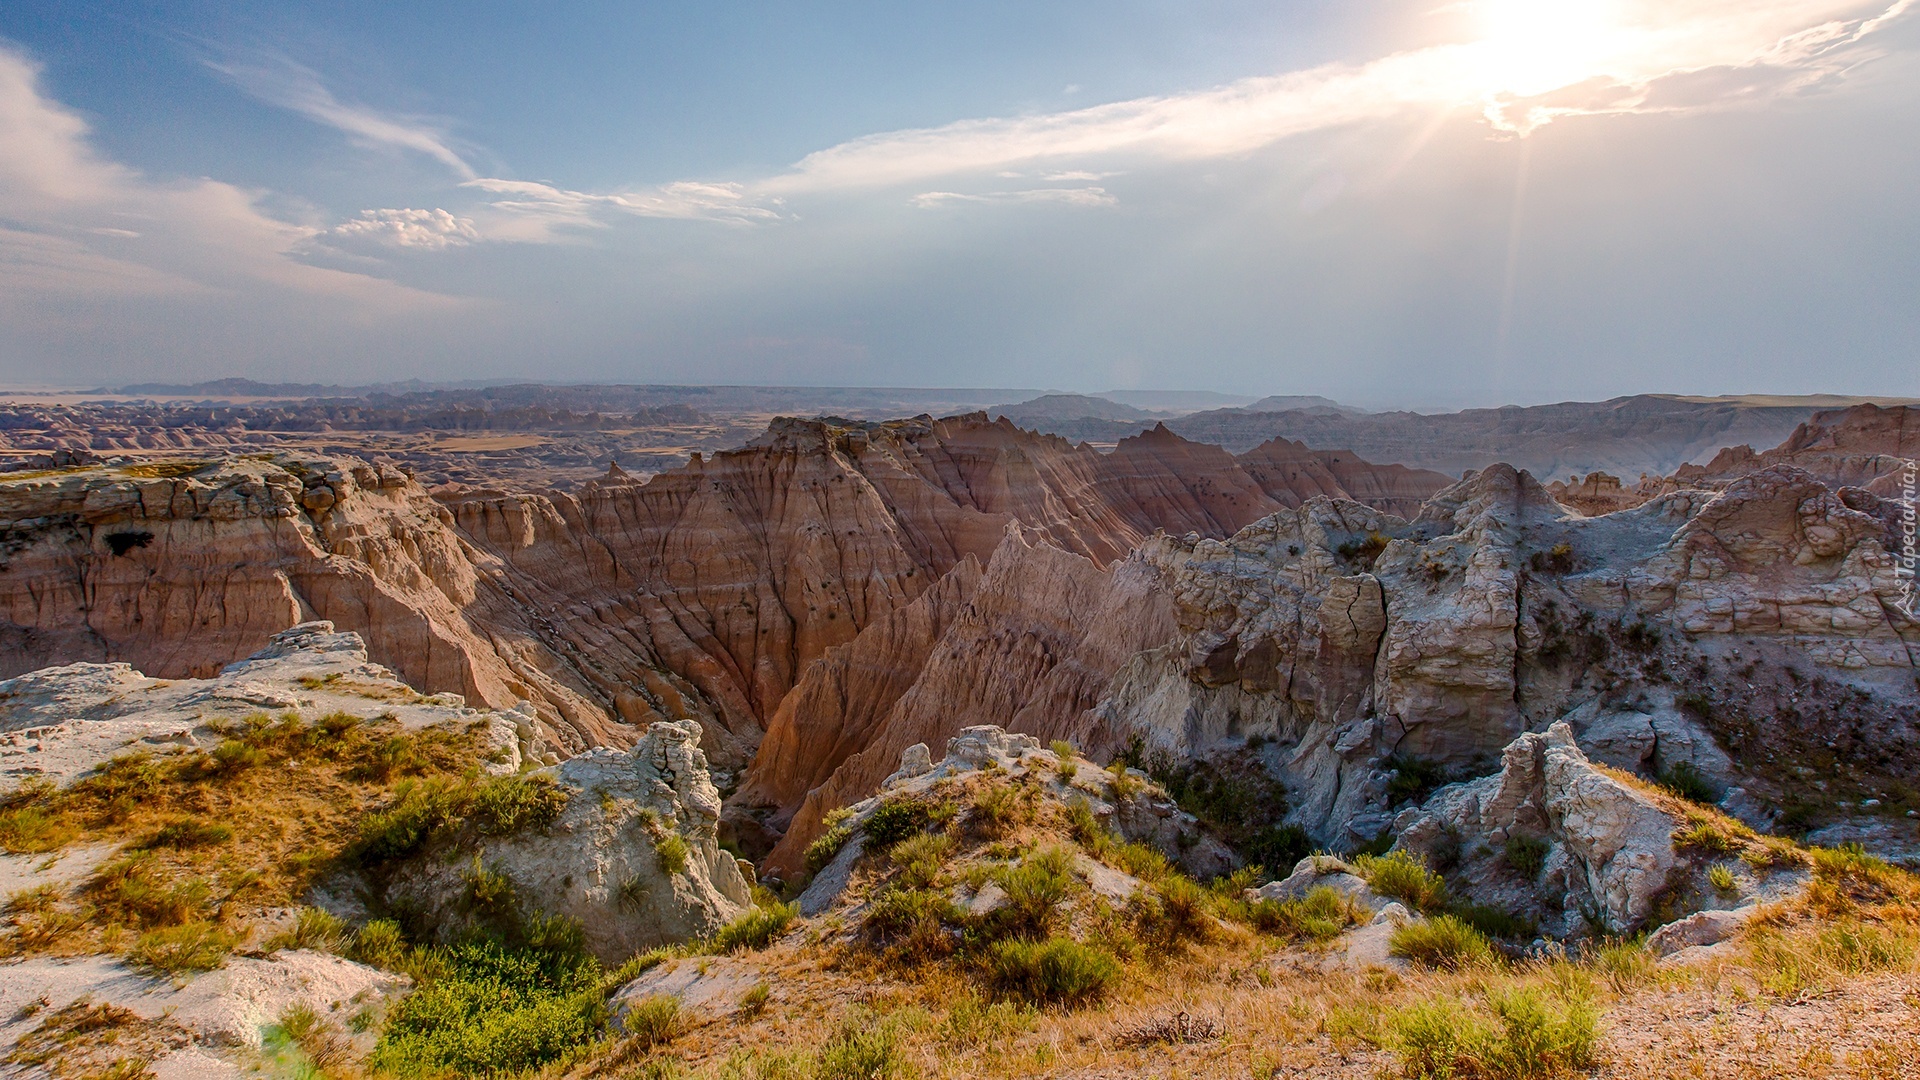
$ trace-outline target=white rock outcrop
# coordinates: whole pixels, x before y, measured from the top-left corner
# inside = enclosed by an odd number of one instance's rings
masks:
[[[568,917],[583,924],[588,947],[605,962],[618,963],[648,947],[687,941],[710,933],[743,913],[751,903],[751,889],[734,857],[717,846],[721,800],[700,745],[701,727],[690,721],[656,722],[629,752],[599,747],[544,772],[571,792],[564,809],[547,828],[486,840],[477,847],[431,850],[393,875],[386,887],[385,902],[439,912],[438,926],[452,934],[463,924],[460,903],[476,863],[511,883],[514,900],[523,912]]]

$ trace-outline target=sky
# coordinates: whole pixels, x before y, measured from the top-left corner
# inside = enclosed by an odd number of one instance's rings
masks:
[[[1243,394],[1321,394],[1362,406],[1450,407],[1600,398],[1636,392],[1920,395],[1920,0],[1375,0],[1175,0],[495,4],[170,0],[108,5],[12,0],[0,7],[0,383],[81,386],[228,377],[342,383],[409,379],[1215,390]]]

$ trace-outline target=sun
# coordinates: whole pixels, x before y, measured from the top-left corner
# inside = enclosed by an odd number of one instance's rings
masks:
[[[1613,0],[1475,0],[1472,6],[1481,35],[1475,51],[1481,74],[1489,81],[1489,90],[1529,96],[1579,82],[1601,72],[1598,68],[1618,30]]]

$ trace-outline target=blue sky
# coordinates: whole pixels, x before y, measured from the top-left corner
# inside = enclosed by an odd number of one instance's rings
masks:
[[[1660,391],[1920,393],[1919,341],[1920,15],[1907,0],[1432,0],[1356,5],[1321,2],[789,4],[61,4],[19,0],[0,8],[0,381],[68,384],[223,376],[350,381],[411,377],[838,384],[1205,388],[1250,393],[1321,393],[1362,404],[1458,406]]]

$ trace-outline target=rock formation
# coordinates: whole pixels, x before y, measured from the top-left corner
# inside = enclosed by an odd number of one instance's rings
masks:
[[[369,662],[366,646],[357,634],[335,631],[331,622],[302,623],[273,636],[262,650],[207,679],[166,680],[153,678],[124,663],[81,663],[42,669],[0,683],[0,791],[11,792],[31,778],[63,785],[125,751],[212,748],[225,737],[218,726],[238,724],[252,714],[290,710],[363,714],[376,709],[411,730],[446,723],[483,724],[486,745],[497,759],[479,763],[487,771],[505,775],[553,750],[534,728],[531,709],[524,705],[498,712],[469,708],[458,694],[421,695],[383,667]]]
[[[1253,525],[1226,541],[1162,539],[1144,546],[1139,557],[1157,566],[1176,605],[1177,636],[1128,660],[1093,713],[1111,741],[1135,739],[1173,759],[1253,752],[1291,787],[1294,819],[1323,843],[1357,844],[1389,828],[1396,776],[1487,774],[1514,738],[1566,716],[1603,757],[1653,770],[1685,763],[1710,783],[1727,808],[1764,823],[1790,805],[1831,815],[1866,797],[1878,807],[1920,761],[1920,707],[1908,645],[1920,630],[1899,608],[1903,588],[1888,551],[1899,508],[1855,488],[1836,492],[1796,469],[1776,466],[1714,493],[1675,493],[1632,510],[1590,519],[1566,512],[1527,474],[1495,466],[1442,493],[1411,523],[1349,503],[1316,500]],[[1807,756],[1831,763],[1812,789],[1802,777]]]
[[[717,848],[717,827],[722,805],[701,749],[697,723],[656,722],[630,751],[597,748],[544,772],[572,794],[551,825],[483,841],[477,847],[432,848],[384,878],[377,897],[386,906],[407,909],[450,941],[468,924],[466,898],[477,874],[495,875],[509,886],[514,903],[522,912],[576,919],[585,930],[587,948],[612,966],[649,947],[687,941],[710,934],[745,911],[752,901],[748,883],[733,856]]]
[[[528,700],[552,739],[574,753],[594,745],[626,745],[655,720],[697,720],[719,765],[741,766],[809,663],[910,603],[968,557],[984,565],[1011,524],[1103,566],[1121,559],[1156,528],[1223,536],[1279,505],[1225,454],[1160,431],[1127,440],[1108,455],[975,416],[882,423],[778,420],[755,444],[642,481],[614,472],[574,493],[510,494],[482,489],[443,489],[437,499],[393,465],[285,453],[201,462],[77,464],[52,472],[0,473],[0,527],[8,536],[0,585],[0,675],[76,660],[129,662],[158,677],[205,675],[251,652],[285,626],[318,616],[362,634],[373,656],[416,684],[448,688],[494,708]]]

